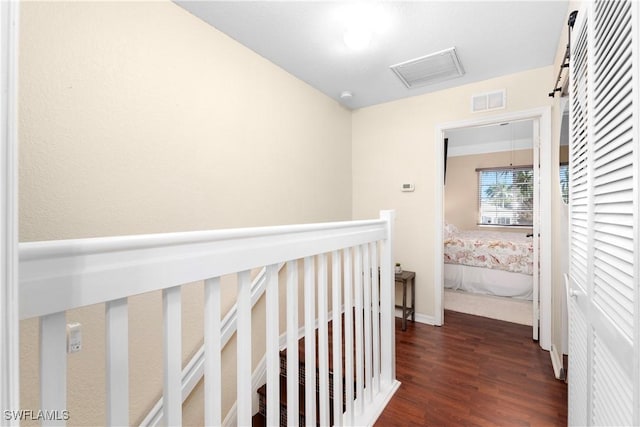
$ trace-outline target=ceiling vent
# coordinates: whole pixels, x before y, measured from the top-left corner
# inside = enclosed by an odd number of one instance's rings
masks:
[[[414,88],[454,78],[460,77],[464,75],[464,71],[457,55],[454,47],[425,56],[394,65],[390,67],[405,85],[408,88]]]
[[[495,110],[500,109],[504,109],[506,102],[506,92],[504,89],[497,91],[473,95],[471,99],[471,108],[472,112],[478,112]]]

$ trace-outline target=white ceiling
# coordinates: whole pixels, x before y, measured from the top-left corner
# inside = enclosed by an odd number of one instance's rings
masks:
[[[448,156],[452,157],[466,155],[477,154],[526,149],[531,149],[533,146],[533,120],[526,120],[514,122],[484,126],[455,129],[446,131],[445,136],[448,140]]]
[[[568,4],[566,0],[544,1],[370,1],[366,2],[338,1],[187,1],[177,0],[176,3],[226,34],[349,108],[358,108],[553,64],[561,30],[565,23]],[[407,89],[388,67],[392,65],[439,51],[451,47],[455,47],[466,74],[462,77],[414,89]],[[364,25],[377,20],[369,46],[360,50],[348,49],[343,38],[345,30],[359,19],[370,14],[373,9],[377,18],[367,19]],[[349,101],[339,98],[342,91],[351,91],[354,95]]]

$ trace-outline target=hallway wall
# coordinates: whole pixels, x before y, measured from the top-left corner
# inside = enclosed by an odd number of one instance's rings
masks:
[[[351,218],[351,113],[326,96],[241,45],[169,1],[152,2],[21,2],[19,115],[20,161],[20,240],[30,241],[343,220]],[[104,307],[100,305],[71,311],[66,319],[83,323],[84,349],[69,356],[69,425],[102,425],[104,421]],[[131,423],[138,423],[161,393],[161,299],[158,293],[130,299]],[[32,319],[21,324],[22,408],[38,409],[37,321]],[[193,283],[183,290],[183,353],[185,360],[198,347],[202,334],[202,285]],[[223,405],[227,409],[233,400],[234,381],[230,381]],[[231,280],[224,293],[227,309],[236,290]],[[254,322],[265,324],[259,314]]]
[[[551,102],[548,96],[549,85],[553,83],[555,69],[549,66],[418,96],[361,109],[353,113],[352,157],[353,161],[353,218],[360,219],[369,217],[379,210],[394,207],[396,211],[395,261],[402,263],[404,269],[416,271],[416,310],[423,321],[432,322],[435,314],[434,290],[436,286],[433,275],[435,233],[440,231],[434,225],[435,188],[442,184],[442,177],[435,176],[436,163],[444,160],[436,155],[435,129],[438,124],[548,106]],[[506,108],[495,112],[471,113],[471,95],[506,89]],[[415,183],[415,192],[401,192],[401,183]]]

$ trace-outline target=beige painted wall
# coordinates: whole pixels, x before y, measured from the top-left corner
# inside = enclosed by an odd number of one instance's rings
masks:
[[[108,2],[98,3],[23,2],[20,26],[20,240],[29,241],[351,219],[351,114],[337,103],[196,18],[171,2]],[[69,356],[69,395],[70,425],[100,425],[104,423],[104,336],[103,305],[97,305],[70,312],[67,319],[83,323],[84,351]],[[130,299],[131,423],[137,423],[160,394],[160,299],[158,293]],[[37,322],[29,319],[21,324],[22,408],[38,409]],[[198,346],[202,335],[202,288],[197,283],[183,289],[183,354],[186,359]],[[231,282],[225,289],[227,305],[234,291]]]
[[[447,180],[444,188],[445,210],[445,221],[456,226],[461,230],[475,230],[488,228],[478,226],[478,175],[477,168],[529,165],[533,164],[533,150],[523,150],[508,151],[449,157],[447,163]],[[494,231],[508,231],[529,232],[530,228],[490,227]]]
[[[551,105],[551,101],[547,94],[554,78],[555,69],[549,66],[463,86],[357,110],[353,114],[352,151],[353,167],[353,219],[369,218],[381,209],[397,209],[396,225],[395,258],[408,270],[416,271],[416,310],[421,315],[434,316],[433,252],[436,229],[434,220],[435,188],[441,184],[441,178],[435,176],[436,163],[442,159],[436,156],[435,127],[441,123],[490,116],[492,112],[470,113],[470,97],[474,94],[505,88],[507,96],[507,109],[497,113],[513,112]],[[404,193],[399,190],[402,182],[415,182],[415,192]]]

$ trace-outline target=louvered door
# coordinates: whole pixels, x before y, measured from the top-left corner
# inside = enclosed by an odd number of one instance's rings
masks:
[[[570,222],[569,381],[569,425],[638,425],[640,421],[639,399],[638,304],[638,167],[639,163],[638,114],[638,4],[630,1],[598,1],[588,4],[579,14],[572,37],[571,81]]]
[[[588,339],[586,315],[587,307],[577,305],[586,302],[588,278],[588,257],[587,253],[589,226],[589,204],[590,194],[589,181],[587,123],[587,111],[589,103],[588,56],[588,37],[589,23],[584,19],[578,19],[575,24],[571,49],[570,82],[571,86],[570,95],[570,216],[570,292],[573,297],[568,300],[569,318],[569,403],[569,425],[586,425],[587,405]],[[579,18],[584,18],[584,13],[579,13]]]

